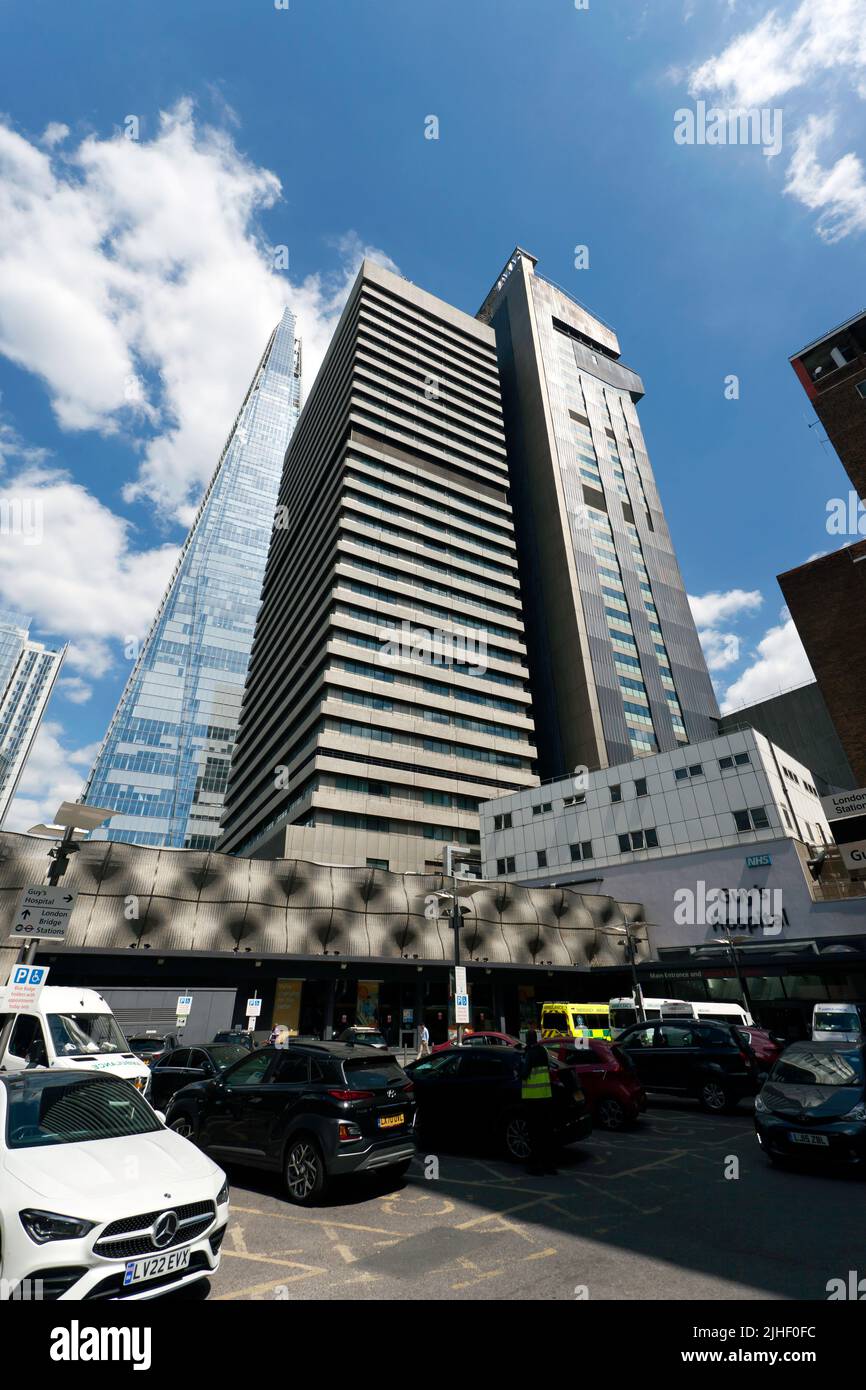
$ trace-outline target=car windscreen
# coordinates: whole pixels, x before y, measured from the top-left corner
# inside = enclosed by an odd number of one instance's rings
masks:
[[[223,1070],[234,1063],[247,1056],[249,1051],[245,1046],[238,1044],[224,1044],[208,1048],[208,1055],[219,1070]]]
[[[353,1088],[377,1089],[404,1083],[408,1080],[402,1069],[394,1059],[388,1056],[380,1058],[355,1058],[344,1060],[343,1069],[347,1083]]]
[[[863,1058],[859,1051],[809,1051],[804,1049],[793,1054],[789,1052],[776,1062],[770,1074],[770,1081],[785,1084],[848,1087],[864,1084]]]
[[[119,1078],[106,1075],[95,1077],[61,1077],[47,1073],[6,1082],[7,1100],[6,1140],[10,1149],[51,1146],[159,1132],[161,1126],[153,1111],[131,1084]]]
[[[859,1015],[853,1010],[849,1012],[827,1011],[817,1010],[814,1015],[813,1022],[813,1031],[848,1032],[860,1032],[862,1025]]]
[[[610,1021],[611,1027],[618,1029],[624,1029],[637,1022],[637,1010],[633,1007],[618,1007],[610,1009]]]
[[[125,1053],[131,1050],[113,1014],[61,1013],[48,1015],[47,1020],[56,1056],[86,1056],[98,1054]]]
[[[350,1035],[356,1042],[362,1045],[387,1045],[383,1034],[376,1032],[369,1033],[367,1032],[361,1033],[352,1031]]]

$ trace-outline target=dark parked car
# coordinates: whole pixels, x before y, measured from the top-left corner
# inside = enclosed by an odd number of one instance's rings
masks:
[[[388,1044],[383,1034],[377,1028],[358,1026],[351,1026],[341,1031],[336,1038],[337,1042],[354,1046],[367,1046],[379,1049],[387,1050]]]
[[[733,1109],[743,1097],[757,1094],[762,1081],[762,1069],[745,1040],[739,1037],[737,1026],[715,1021],[666,1020],[634,1025],[618,1035],[617,1045],[626,1052],[646,1090],[696,1098],[707,1111],[718,1113]]]
[[[252,1050],[254,1045],[252,1033],[240,1028],[233,1028],[218,1032],[213,1039],[213,1044],[235,1044],[243,1047],[248,1050]]]
[[[191,1048],[178,1048],[165,1054],[151,1064],[152,1082],[149,1098],[154,1108],[164,1110],[172,1095],[182,1087],[196,1081],[217,1077],[230,1066],[248,1055],[248,1051],[243,1045],[213,1043]]]
[[[174,1093],[167,1111],[167,1126],[193,1140],[215,1159],[283,1172],[291,1201],[305,1205],[316,1201],[332,1178],[388,1168],[395,1176],[407,1171],[415,1152],[413,1133],[415,1110],[412,1082],[391,1055],[375,1049],[323,1042],[293,1043],[287,1048],[264,1047],[248,1054],[216,1078],[197,1082]]]
[[[130,1050],[149,1066],[179,1044],[176,1033],[161,1033],[154,1030],[132,1036],[127,1038]]]
[[[801,1161],[858,1165],[866,1162],[866,1049],[860,1044],[803,1041],[790,1045],[776,1062],[755,1103],[755,1119],[758,1141],[772,1163],[780,1164]]]
[[[426,1138],[447,1137],[465,1143],[494,1140],[510,1158],[524,1162],[529,1156],[529,1142],[521,1099],[521,1072],[524,1055],[517,1050],[497,1047],[460,1047],[411,1063],[406,1069],[415,1084],[419,1132]],[[593,1125],[583,1092],[575,1086],[567,1068],[554,1060],[551,1065],[556,1121],[556,1142],[566,1144],[588,1137]]]
[[[600,1039],[576,1039],[564,1038],[545,1040],[544,1045],[557,1060],[571,1068],[585,1094],[595,1124],[609,1130],[618,1130],[635,1121],[646,1108],[645,1089],[627,1053],[614,1044]]]

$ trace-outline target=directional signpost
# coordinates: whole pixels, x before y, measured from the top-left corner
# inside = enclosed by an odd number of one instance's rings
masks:
[[[246,1008],[247,1020],[247,1030],[251,1032],[254,1030],[256,1023],[260,1017],[262,1008],[262,1002],[261,998],[255,997],[247,1000]]]
[[[60,941],[64,940],[69,920],[78,895],[63,888],[37,885],[26,888],[17,906],[10,937],[15,940],[26,938]]]

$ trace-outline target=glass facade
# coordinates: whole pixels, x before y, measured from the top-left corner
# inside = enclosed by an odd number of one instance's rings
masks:
[[[138,657],[94,765],[83,800],[119,812],[97,837],[148,845],[208,849],[216,845],[276,507],[284,455],[300,410],[301,360],[294,315],[287,309],[271,338],[207,490],[149,634]]]

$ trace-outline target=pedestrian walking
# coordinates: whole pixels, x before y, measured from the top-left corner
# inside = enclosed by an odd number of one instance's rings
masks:
[[[526,1049],[523,1061],[521,1083],[522,1110],[526,1125],[530,1148],[526,1171],[531,1175],[555,1174],[557,1170],[553,1161],[554,1137],[554,1110],[549,1056],[546,1048],[539,1043],[537,1032],[531,1029],[527,1035]]]
[[[430,1055],[430,1035],[426,1024],[422,1021],[419,1028],[419,1043],[417,1055],[417,1059],[419,1060]]]

